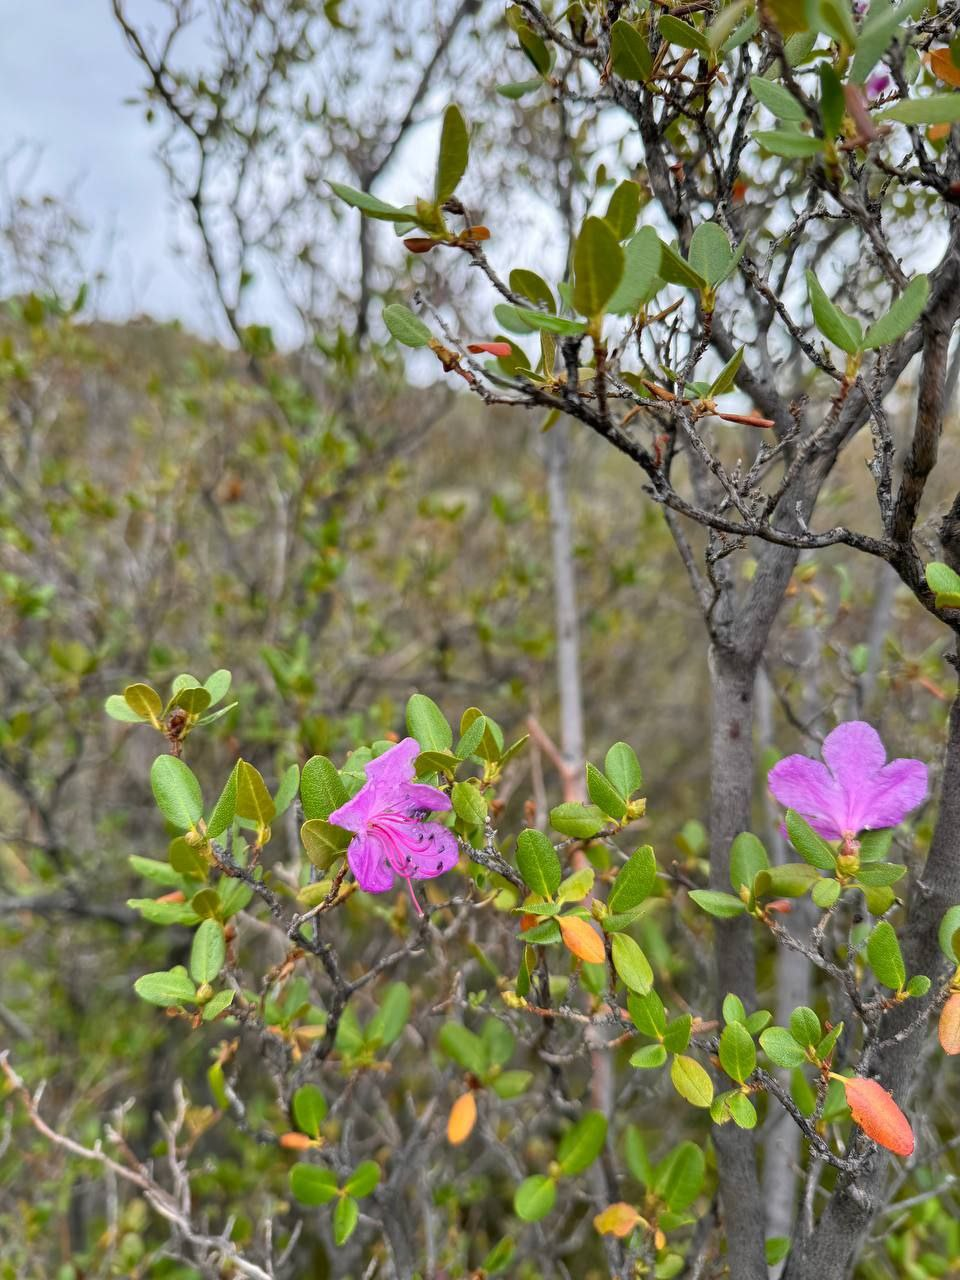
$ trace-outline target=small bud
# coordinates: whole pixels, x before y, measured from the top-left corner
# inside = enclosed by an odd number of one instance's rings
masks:
[[[203,982],[197,989],[195,997],[198,1005],[204,1005],[210,1001],[215,993],[213,986],[208,982]]]

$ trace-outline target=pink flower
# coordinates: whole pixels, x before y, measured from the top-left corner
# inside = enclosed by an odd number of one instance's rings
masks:
[[[367,892],[378,893],[390,890],[396,874],[406,880],[418,914],[423,914],[412,888],[412,880],[433,878],[451,869],[458,862],[459,850],[455,834],[441,824],[425,820],[427,813],[450,810],[452,801],[443,791],[414,781],[414,761],[422,749],[415,739],[408,737],[366,765],[367,780],[355,796],[328,816],[331,823],[356,833],[347,850],[348,863],[360,887]]]
[[[926,798],[928,787],[927,767],[919,760],[903,758],[886,763],[886,752],[877,731],[864,721],[843,722],[825,738],[822,748],[823,763],[798,754],[784,758],[769,771],[769,786],[779,803],[798,812],[824,839],[854,838],[861,830],[895,827]]]
[[[880,67],[871,73],[866,82],[866,94],[868,99],[873,100],[881,96],[892,84],[891,76],[884,68]]]

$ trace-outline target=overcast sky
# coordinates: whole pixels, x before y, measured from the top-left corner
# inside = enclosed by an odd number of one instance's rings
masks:
[[[92,266],[109,265],[110,281],[100,310],[117,318],[145,312],[164,318],[181,317],[194,329],[210,332],[210,313],[196,279],[173,250],[178,226],[161,167],[153,156],[156,133],[145,124],[142,111],[123,102],[138,91],[141,72],[125,47],[110,11],[109,0],[0,0],[0,155],[8,155],[18,142],[38,143],[43,157],[32,190],[62,194],[74,184],[72,203],[93,232],[89,247]],[[151,10],[145,0],[128,0],[132,17]],[[24,156],[13,172],[24,169]]]

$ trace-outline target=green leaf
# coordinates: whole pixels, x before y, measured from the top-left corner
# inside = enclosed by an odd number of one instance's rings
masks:
[[[692,1028],[692,1016],[688,1013],[679,1016],[669,1022],[663,1033],[663,1043],[668,1052],[675,1053],[681,1053],[688,1047]]]
[[[203,686],[210,695],[210,707],[220,702],[229,690],[232,682],[232,672],[227,669],[219,669],[214,672],[204,681]]]
[[[706,35],[691,25],[670,15],[664,15],[659,22],[660,31],[665,40],[680,47],[698,51],[708,55],[712,55],[712,50]]]
[[[109,696],[104,703],[104,709],[107,715],[119,722],[140,724],[144,722],[143,718],[137,712],[133,711],[122,696],[115,694]]]
[[[769,868],[769,859],[762,842],[750,832],[741,832],[732,843],[730,853],[730,878],[733,889],[738,892],[742,885],[751,888],[758,872]]]
[[[594,870],[590,865],[580,868],[563,879],[557,891],[557,900],[560,904],[570,901],[580,901],[590,893],[593,887],[595,876]]]
[[[614,913],[626,913],[645,900],[651,893],[655,885],[657,873],[657,866],[653,849],[650,845],[644,845],[637,849],[618,871],[607,900],[608,909]]]
[[[300,782],[300,793],[305,819],[328,819],[330,814],[347,802],[350,797],[335,766],[327,757],[317,755],[310,758],[303,767]]]
[[[375,219],[409,224],[412,216],[410,210],[400,209],[387,204],[366,192],[354,189],[344,184],[329,182],[329,186],[339,198],[352,207],[359,209],[365,215]]]
[[[624,251],[624,272],[619,284],[607,304],[608,313],[617,315],[636,314],[656,291],[658,286],[661,257],[661,243],[653,227],[643,227],[626,245]]]
[[[645,38],[629,23],[619,18],[612,26],[610,34],[610,53],[613,70],[620,77],[626,80],[645,81],[652,70],[653,60]]]
[[[820,1020],[815,1011],[805,1006],[799,1006],[793,1010],[790,1016],[790,1033],[800,1046],[809,1048],[817,1045],[822,1037],[822,1030]]]
[[[604,814],[617,821],[621,821],[626,815],[627,807],[625,797],[619,793],[612,783],[591,763],[586,764],[586,779],[589,798]]]
[[[451,750],[453,741],[453,732],[447,720],[435,702],[425,695],[417,693],[411,696],[406,706],[406,721],[409,733],[418,743],[422,751],[447,752]]]
[[[833,878],[819,879],[814,885],[812,893],[812,900],[815,905],[822,910],[827,910],[837,901],[841,891],[841,886],[837,880]]]
[[[745,349],[741,346],[724,366],[720,373],[710,386],[709,394],[710,398],[727,393],[732,390],[735,384],[736,376],[742,363]]]
[[[644,996],[628,995],[627,1003],[631,1018],[637,1031],[652,1038],[659,1039],[663,1034],[667,1025],[664,1007],[661,998],[654,990]]]
[[[735,1021],[724,1027],[719,1043],[719,1056],[721,1065],[726,1074],[739,1083],[744,1083],[756,1068],[756,1050],[752,1037],[742,1023]]]
[[[513,1260],[516,1248],[515,1243],[510,1237],[504,1237],[487,1253],[481,1264],[481,1271],[486,1277],[495,1275],[509,1265]]]
[[[857,880],[861,885],[873,887],[892,885],[901,879],[906,873],[907,868],[902,865],[882,862],[863,864],[855,875]]]
[[[667,1051],[664,1045],[660,1043],[655,1043],[643,1046],[632,1054],[629,1060],[630,1065],[636,1068],[653,1069],[661,1067],[667,1061]]]
[[[595,806],[582,804],[578,802],[566,802],[553,808],[550,813],[551,825],[560,833],[579,839],[588,839],[598,834],[606,824],[605,815]]]
[[[757,1112],[751,1100],[740,1092],[734,1092],[729,1099],[728,1104],[730,1115],[738,1127],[749,1130],[755,1128],[757,1121]]]
[[[359,1163],[344,1186],[344,1190],[350,1195],[360,1199],[370,1195],[380,1182],[381,1172],[380,1167],[373,1159]]]
[[[517,320],[525,325],[526,331],[535,330],[561,336],[579,336],[585,332],[585,326],[583,322],[573,320],[536,311],[518,308],[497,307],[494,312],[502,319],[501,312],[510,311]],[[514,332],[524,332],[515,328]]]
[[[367,1025],[364,1038],[368,1044],[383,1047],[391,1045],[399,1036],[409,1020],[412,999],[410,989],[405,982],[396,982],[389,987],[376,1011]]]
[[[871,349],[890,344],[904,335],[921,316],[929,295],[929,283],[927,275],[918,275],[911,282],[885,315],[868,328],[863,340],[863,348]]]
[[[481,1038],[459,1023],[448,1022],[444,1024],[440,1031],[437,1042],[440,1049],[462,1067],[478,1076],[483,1076],[488,1068],[486,1048]]]
[[[653,1175],[653,1192],[666,1202],[672,1212],[681,1214],[694,1202],[701,1191],[705,1177],[706,1163],[703,1150],[692,1142],[686,1141],[681,1143],[658,1164]]]
[[[643,786],[642,774],[638,759],[632,747],[623,742],[616,742],[606,753],[604,764],[604,771],[608,779],[621,795],[628,799]]]
[[[591,318],[601,315],[621,280],[624,270],[624,255],[615,233],[603,219],[590,215],[585,220],[575,245],[573,260],[575,279],[573,295],[574,306],[579,313]]]
[[[909,979],[904,988],[905,992],[912,998],[921,997],[927,993],[931,986],[931,979],[924,975],[914,975]]]
[[[290,1185],[293,1195],[302,1203],[313,1206],[326,1204],[338,1196],[338,1186],[336,1176],[331,1170],[300,1162],[294,1165],[290,1173]]]
[[[807,270],[805,274],[814,321],[819,331],[830,341],[849,354],[855,354],[860,351],[863,341],[862,331],[858,322],[838,308],[829,298],[811,271]]]
[[[881,861],[885,859],[891,848],[894,831],[893,827],[878,830],[864,831],[859,838],[860,849],[859,854],[861,863]]]
[[[343,1245],[353,1233],[357,1225],[359,1214],[359,1208],[356,1200],[348,1195],[339,1199],[333,1211],[333,1228],[334,1242],[338,1247]]]
[[[467,826],[472,827],[482,826],[486,819],[487,813],[487,802],[476,786],[467,781],[459,781],[454,783],[451,793],[451,799],[455,813]]]
[[[755,75],[750,78],[750,88],[755,98],[774,115],[783,120],[800,122],[807,118],[803,107],[788,89],[776,82],[770,81],[760,76]]]
[[[204,1021],[212,1021],[225,1011],[232,1003],[236,993],[232,990],[222,990],[214,995],[203,1007],[202,1017]]]
[[[274,800],[276,817],[280,815],[287,810],[297,794],[299,785],[300,773],[298,764],[291,764],[285,771],[280,781]]]
[[[528,829],[521,832],[517,841],[517,864],[524,881],[531,891],[545,898],[552,898],[559,887],[562,875],[560,861],[550,840],[542,833],[533,829]]]
[[[761,1033],[759,1038],[761,1046],[769,1058],[775,1065],[786,1068],[798,1067],[807,1061],[806,1053],[786,1028],[770,1027]]]
[[[192,925],[198,923],[199,917],[190,903],[161,902],[148,898],[130,898],[125,904],[133,910],[139,911],[143,918],[149,922],[161,925],[177,924]]]
[[[126,687],[123,694],[123,700],[138,720],[157,723],[163,711],[163,705],[159,695],[152,687],[142,683],[137,683]]]
[[[210,839],[216,839],[232,825],[236,814],[237,777],[238,769],[236,765],[231,772],[215,805],[213,811],[207,824],[206,833]]]
[[[248,762],[242,759],[237,762],[236,816],[256,823],[258,827],[268,827],[275,815],[275,805],[258,770]]]
[[[533,1073],[525,1070],[513,1070],[503,1072],[492,1081],[491,1087],[499,1098],[506,1100],[519,1096],[528,1089],[533,1079]]]
[[[842,1021],[832,1027],[830,1031],[820,1040],[816,1047],[816,1056],[818,1060],[822,1062],[826,1060],[832,1052],[841,1033],[844,1025]]]
[[[196,989],[183,966],[177,966],[170,970],[148,973],[136,980],[133,987],[138,996],[152,1004],[164,1007],[195,1002]]]
[[[150,775],[151,785],[157,805],[164,817],[178,830],[184,831],[194,828],[202,815],[203,809],[202,795],[199,783],[187,765],[180,759],[171,755],[161,755],[154,760]]]
[[[557,1147],[557,1159],[565,1176],[571,1176],[581,1173],[595,1161],[602,1151],[606,1140],[607,1128],[607,1120],[605,1115],[598,1111],[589,1111],[566,1132]]]
[[[907,124],[919,125],[951,124],[960,121],[960,93],[950,92],[903,100],[879,112],[876,118],[881,121],[890,120]]]
[[[765,1260],[769,1266],[774,1266],[785,1259],[790,1252],[791,1244],[789,1237],[769,1237],[765,1243]]]
[[[673,1059],[671,1066],[671,1080],[677,1092],[686,1100],[696,1107],[708,1108],[713,1099],[714,1088],[709,1075],[699,1062],[688,1056],[678,1054]]]
[[[302,825],[300,834],[304,849],[310,862],[324,872],[346,851],[353,837],[353,833],[320,819],[311,819]]]
[[[759,145],[772,154],[785,158],[803,158],[823,153],[823,140],[810,135],[791,130],[756,131],[752,136]]]
[[[427,347],[432,338],[432,334],[426,325],[406,306],[394,303],[383,308],[383,320],[390,334],[403,345],[413,348]]]
[[[722,1014],[726,1024],[739,1023],[746,1024],[746,1012],[742,999],[733,993],[727,993],[722,1003]]]
[[[515,1191],[513,1204],[516,1215],[523,1221],[534,1222],[541,1220],[553,1209],[556,1198],[556,1182],[545,1175],[533,1175],[523,1180]]]
[[[665,281],[686,287],[701,290],[707,285],[707,281],[685,261],[673,247],[661,241],[660,246],[660,256],[659,273]]]
[[[830,847],[809,825],[800,815],[793,810],[787,809],[785,823],[789,837],[793,846],[805,862],[819,869],[834,872],[836,868],[836,859]]]
[[[821,881],[815,868],[805,863],[786,863],[774,865],[766,874],[767,886],[763,892],[772,896],[799,897]]]
[[[509,100],[516,100],[542,87],[543,83],[542,77],[530,80],[517,82],[509,82],[496,87],[496,93]]]
[[[900,992],[906,981],[906,971],[900,947],[895,931],[889,922],[881,920],[871,932],[867,945],[867,958],[878,980],[885,986]]]
[[[293,1095],[291,1108],[294,1122],[300,1131],[315,1139],[319,1138],[321,1125],[327,1114],[326,1100],[318,1087],[312,1084],[306,1084],[297,1089]]]
[[[614,967],[617,973],[629,989],[643,995],[647,994],[653,985],[654,977],[652,969],[642,949],[630,935],[618,932],[611,936],[611,950]]]
[[[650,1159],[640,1130],[633,1124],[628,1124],[624,1136],[624,1152],[628,1168],[632,1176],[647,1190],[652,1190],[655,1177],[654,1168]]]
[[[695,230],[691,239],[688,256],[689,266],[710,285],[714,286],[722,281],[729,272],[734,255],[725,231],[715,222],[706,222],[700,224]]]
[[[552,313],[556,311],[556,301],[552,291],[543,278],[533,271],[523,268],[516,268],[510,271],[509,282],[511,290]]]
[[[707,890],[692,890],[688,896],[703,910],[716,918],[729,919],[743,914],[746,910],[746,905],[738,898],[723,892]]]
[[[938,942],[942,953],[951,963],[956,964],[960,961],[960,939],[957,935],[960,931],[960,905],[954,905],[949,908],[942,918],[938,931]]]
[[[219,975],[225,960],[225,940],[222,926],[216,919],[208,918],[201,923],[194,936],[191,948],[190,963],[190,972],[195,982],[199,984],[212,982]]]
[[[843,86],[837,74],[827,62],[821,62],[819,71],[821,84],[820,111],[825,137],[832,140],[840,133],[846,108]]]
[[[168,863],[131,854],[128,858],[128,863],[136,873],[158,884],[169,887],[181,887],[181,875]]]
[[[182,690],[176,695],[175,705],[186,711],[188,715],[198,717],[207,709],[211,701],[210,695],[207,690],[201,687],[190,687]]]
[[[620,241],[624,240],[634,232],[640,204],[640,187],[635,181],[624,180],[615,189],[611,196],[604,218]]]
[[[469,137],[467,127],[461,112],[456,105],[452,104],[447,107],[443,118],[436,175],[435,198],[437,204],[442,205],[453,195],[467,167],[469,150]]]

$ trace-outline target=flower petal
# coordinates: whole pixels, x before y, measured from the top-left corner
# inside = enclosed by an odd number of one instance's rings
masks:
[[[362,830],[378,807],[376,789],[369,783],[365,783],[353,797],[331,813],[327,819],[330,823],[344,828],[350,831],[358,832]]]
[[[886,751],[876,730],[868,723],[861,721],[851,721],[840,724],[825,738],[822,749],[822,757],[836,779],[845,799],[844,811],[837,814],[841,830],[855,833],[865,826],[864,812],[871,777],[882,769],[886,762]]]
[[[412,782],[414,775],[413,762],[422,750],[415,739],[407,737],[368,763],[365,770],[368,780],[384,790],[392,790],[407,782]]]
[[[416,867],[411,876],[416,879],[434,878],[452,869],[459,860],[460,851],[457,839],[452,831],[438,823],[423,823],[418,825],[425,837],[422,847],[410,853]]]
[[[769,772],[768,783],[775,798],[786,807],[795,810],[822,836],[828,839],[838,839],[842,832],[841,822],[845,811],[844,796],[838,784],[824,765],[803,755],[794,754],[778,762]]]
[[[928,772],[926,766],[919,760],[908,758],[899,758],[882,768],[866,785],[863,801],[860,829],[880,829],[899,825],[908,813],[923,803],[928,793]]]
[[[381,893],[390,889],[394,881],[394,875],[387,863],[385,851],[379,838],[375,835],[362,834],[355,837],[348,847],[347,857],[350,868],[361,889],[370,893]]]
[[[403,808],[428,812],[442,812],[450,810],[453,806],[450,797],[445,793],[437,788],[425,784],[411,783],[405,785],[402,790]]]

